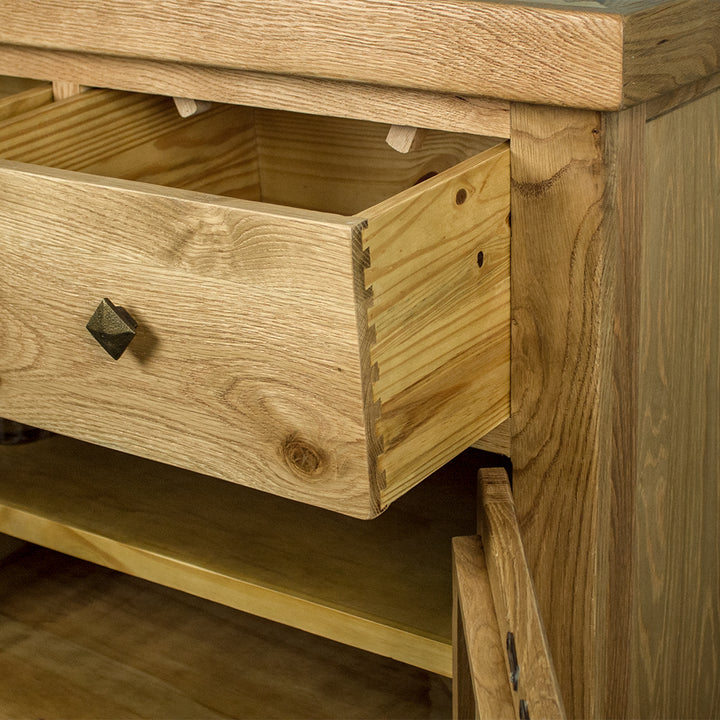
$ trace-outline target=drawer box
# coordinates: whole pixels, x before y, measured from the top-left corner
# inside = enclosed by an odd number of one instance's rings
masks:
[[[36,108],[0,124],[0,416],[360,517],[371,517],[509,415],[509,152],[506,144],[481,137],[428,132],[422,149],[403,155],[386,146],[387,126],[223,105],[192,118],[180,119],[170,99],[93,89],[71,99]],[[125,308],[138,323],[137,335],[119,361],[111,359],[84,327],[104,297]]]

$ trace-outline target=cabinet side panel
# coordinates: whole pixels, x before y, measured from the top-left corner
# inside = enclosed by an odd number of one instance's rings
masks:
[[[636,508],[635,581],[637,590],[633,642],[635,676],[631,712],[634,717],[718,717],[720,706],[720,540],[720,91],[651,121],[647,126],[646,149],[648,166],[646,205],[647,221],[640,278],[642,285],[639,405],[639,467]]]

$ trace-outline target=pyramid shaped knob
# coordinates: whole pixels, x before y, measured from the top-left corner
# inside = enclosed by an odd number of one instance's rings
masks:
[[[131,316],[124,308],[114,305],[108,298],[104,298],[100,303],[87,324],[86,328],[106,351],[115,360],[119,359],[136,334],[137,324]]]

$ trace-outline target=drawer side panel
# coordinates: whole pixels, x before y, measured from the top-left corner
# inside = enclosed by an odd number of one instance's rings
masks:
[[[384,447],[379,463],[387,478],[382,500],[389,502],[509,417],[510,308],[509,147],[503,143],[370,210],[364,240],[371,262],[364,276],[373,301],[367,317],[375,338],[370,357],[375,367],[373,391],[381,410],[376,429]]]

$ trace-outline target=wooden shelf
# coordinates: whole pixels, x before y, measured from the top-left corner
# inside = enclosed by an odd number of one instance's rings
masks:
[[[241,718],[245,720],[347,718],[375,720],[382,718],[449,718],[451,714],[451,681],[438,675],[349,647],[42,548],[26,545],[24,550],[3,562],[0,574],[0,718],[43,718],[47,720],[148,719],[161,720]]]
[[[57,436],[37,443],[0,448],[0,528],[1,532],[273,620],[449,676],[451,672],[451,537],[475,532],[475,475],[483,455],[478,451],[467,451],[372,521],[357,520],[172,467]]]

